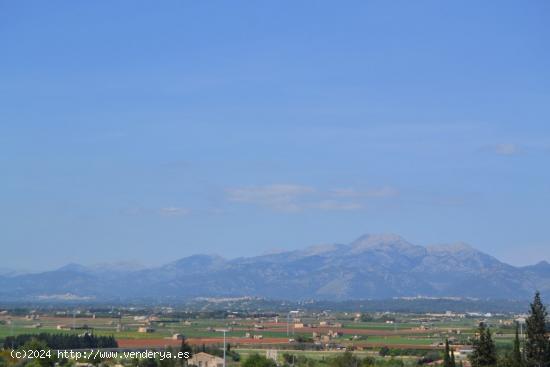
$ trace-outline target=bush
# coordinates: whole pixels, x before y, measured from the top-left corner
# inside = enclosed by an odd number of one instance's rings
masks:
[[[242,367],[277,367],[276,363],[272,360],[258,354],[252,354],[242,363]]]
[[[379,354],[380,356],[384,357],[389,355],[390,353],[390,349],[386,346],[384,346],[380,349]]]

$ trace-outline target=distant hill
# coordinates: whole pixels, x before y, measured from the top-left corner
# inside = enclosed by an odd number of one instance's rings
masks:
[[[316,299],[321,300],[384,299],[395,297],[425,296],[436,297],[466,297],[488,299],[508,299],[523,300],[530,299],[537,288],[545,295],[550,295],[550,264],[543,262],[532,266],[514,267],[462,243],[450,245],[424,247],[412,244],[398,235],[364,235],[351,243],[316,246],[300,250],[260,256],[228,260],[218,256],[200,255],[190,256],[156,268],[143,269],[137,266],[104,266],[90,268],[72,263],[57,270],[34,274],[0,275],[0,299],[7,301],[24,301],[60,299],[131,300],[141,299],[162,300],[182,300],[194,297],[251,296],[292,300]]]

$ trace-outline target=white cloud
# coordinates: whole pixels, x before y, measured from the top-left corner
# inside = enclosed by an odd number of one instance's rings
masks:
[[[507,143],[503,143],[501,144],[497,144],[492,147],[492,151],[497,154],[499,155],[503,155],[507,156],[519,154],[521,151],[520,147],[516,144]]]
[[[190,214],[191,210],[187,208],[174,206],[160,207],[152,207],[134,206],[130,206],[132,207],[122,208],[120,212],[125,215],[136,216],[155,216],[159,215],[166,216],[182,216]]]
[[[364,191],[348,188],[331,190],[331,193],[336,197],[355,198],[359,198],[363,197],[368,198],[384,198],[395,197],[399,195],[399,191],[397,189],[390,187],[383,187],[379,188],[373,189],[364,190]]]
[[[311,208],[319,209],[324,210],[336,210],[340,211],[341,210],[345,211],[362,209],[364,207],[361,203],[355,202],[347,202],[335,200],[325,200],[318,202],[311,204]]]
[[[179,207],[175,207],[171,206],[173,207],[164,207],[160,209],[160,213],[164,215],[171,216],[179,216],[186,215],[190,213],[190,210],[186,208]]]
[[[383,187],[376,189],[368,190],[366,193],[368,197],[373,197],[384,198],[395,197],[399,195],[399,191],[397,189],[390,187]]]
[[[290,211],[294,211],[302,209],[297,202],[300,197],[311,194],[315,192],[313,188],[306,186],[287,184],[274,184],[263,186],[253,186],[227,189],[228,198],[232,201],[256,204],[269,207],[277,210]]]

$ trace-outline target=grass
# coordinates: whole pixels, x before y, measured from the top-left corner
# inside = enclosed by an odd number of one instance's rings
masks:
[[[419,326],[419,324],[409,323],[400,323],[388,324],[384,323],[364,322],[359,323],[345,324],[342,327],[352,329],[358,329],[381,330],[394,330],[407,329],[414,328]]]

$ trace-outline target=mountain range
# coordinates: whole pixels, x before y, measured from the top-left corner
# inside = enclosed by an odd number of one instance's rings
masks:
[[[128,264],[120,264],[89,267],[73,264],[51,271],[32,274],[0,273],[0,299],[7,301],[70,300],[120,301],[145,299],[156,300],[182,300],[198,297],[226,297],[249,296],[291,300],[317,299],[323,300],[380,299],[396,297],[428,296],[433,297],[467,297],[485,299],[529,299],[537,289],[544,295],[550,295],[550,264],[544,261],[532,266],[516,267],[502,262],[463,243],[426,247],[412,244],[396,234],[365,235],[348,244],[335,244],[309,247],[303,250],[289,251],[266,255],[231,259],[208,255],[194,255],[154,268],[141,268]]]

